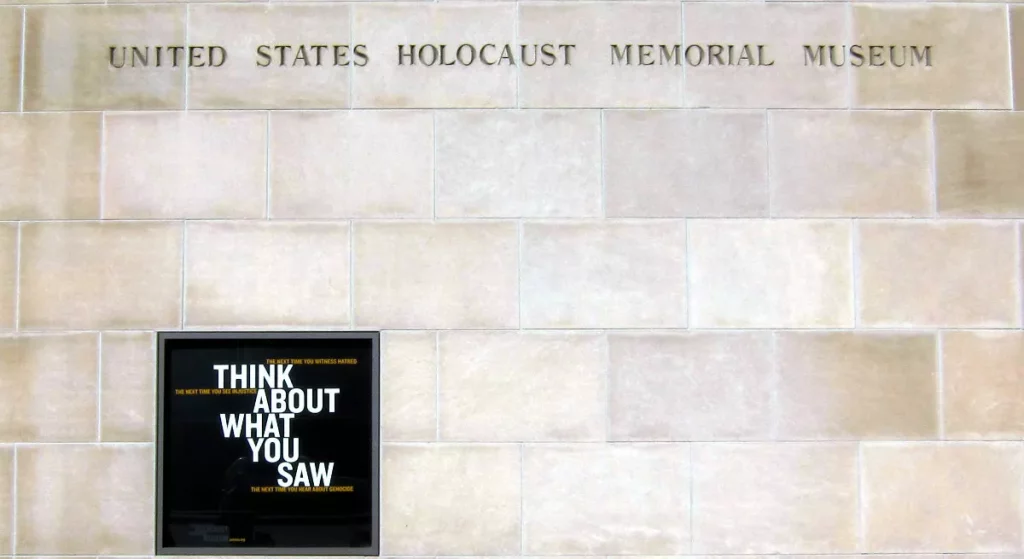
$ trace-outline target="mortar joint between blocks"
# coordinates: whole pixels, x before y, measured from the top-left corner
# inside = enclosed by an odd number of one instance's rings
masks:
[[[272,132],[271,125],[271,112],[266,110],[265,119],[265,144],[264,148],[265,160],[264,164],[265,170],[265,219],[271,220],[271,187],[272,166],[271,151],[271,136]]]
[[[858,515],[857,524],[858,528],[857,533],[857,548],[860,553],[866,552],[866,525],[865,520],[866,516],[865,509],[865,485],[864,480],[863,441],[857,441],[856,469],[857,473],[856,477],[857,483],[857,509]]]
[[[600,214],[602,218],[608,219],[607,204],[606,155],[607,152],[606,147],[607,142],[606,135],[607,128],[606,125],[606,109],[599,109],[599,173],[600,189],[599,193],[600,199]]]
[[[102,430],[102,402],[103,372],[102,368],[103,342],[103,333],[96,333],[97,346],[96,357],[97,377],[96,392],[97,390],[96,403],[96,440],[98,443],[103,441]]]
[[[187,311],[187,307],[186,303],[187,299],[187,262],[188,240],[187,236],[188,226],[187,220],[181,222],[181,244],[180,285],[179,293],[180,299],[180,328],[184,330],[187,319],[186,315]]]
[[[771,389],[769,396],[769,414],[770,422],[769,440],[776,442],[779,438],[780,422],[779,399],[779,389],[781,382],[781,377],[778,364],[779,352],[778,348],[779,344],[778,340],[779,334],[776,330],[772,330],[769,336],[771,342],[770,351],[770,363],[771,367],[769,372],[770,376],[769,381]]]
[[[11,488],[12,501],[11,508],[11,553],[16,556],[17,554],[17,547],[18,535],[17,531],[18,525],[18,479],[19,475],[18,468],[18,446],[16,443],[13,448],[13,460]]]
[[[604,356],[605,390],[605,442],[614,442],[612,422],[612,377],[610,347],[610,333],[606,330],[602,332],[602,338],[604,342],[603,352]]]
[[[432,205],[431,214],[431,220],[436,223],[437,219],[437,145],[438,141],[437,128],[437,109],[431,110],[432,125],[431,134],[432,141],[431,168],[432,173],[431,178],[431,201]]]
[[[684,274],[686,309],[686,330],[695,330],[695,326],[693,322],[693,310],[694,304],[692,270],[692,262],[693,258],[692,249],[693,244],[691,238],[692,230],[690,226],[691,218],[683,218],[684,232]]]
[[[348,295],[349,299],[349,324],[351,328],[355,329],[357,322],[355,311],[355,301],[356,297],[355,290],[355,276],[356,272],[355,267],[355,220],[348,221],[348,243],[349,291]]]
[[[523,220],[521,219],[516,221],[517,227],[517,264],[516,268],[517,282],[517,330],[524,330],[522,318],[523,294],[523,272],[522,274],[524,239],[524,230],[525,226]]]
[[[526,555],[525,544],[525,493],[524,480],[525,458],[525,450],[523,442],[518,444],[519,454],[519,498],[520,547],[520,555]]]
[[[1009,87],[1009,104],[1010,110],[1018,110],[1015,95],[1014,56],[1014,37],[1012,21],[1012,4],[1007,3],[1005,8],[1006,14],[1006,26],[1008,45],[1008,61],[1009,69],[1008,73]],[[1024,107],[1019,108],[1024,109]]]
[[[21,268],[23,239],[22,226],[22,222],[18,221],[16,226],[15,245],[15,268],[14,319],[14,332],[21,332],[21,319],[20,315],[21,305],[21,295],[20,291],[21,285]]]
[[[764,114],[765,161],[765,182],[767,210],[767,218],[771,219],[773,215],[772,184],[771,166],[772,128],[771,124],[772,120],[772,111],[765,109]]]
[[[852,218],[849,223],[850,230],[849,232],[850,240],[849,242],[851,274],[850,272],[851,283],[850,287],[851,293],[851,303],[852,323],[855,330],[861,328],[860,311],[860,287],[861,281],[860,262],[860,258],[859,254],[860,250],[859,235],[860,231],[859,222],[856,218]]]
[[[26,56],[27,44],[27,13],[28,7],[21,7],[21,40],[19,56],[19,102],[18,109],[20,113],[24,113],[25,97]]]
[[[1017,465],[1020,470],[1019,479],[1019,487],[1018,498],[1020,503],[1024,503],[1024,464],[1021,463],[1021,458],[1024,457],[1024,441],[1022,441],[1018,450],[1018,461]],[[1020,515],[1021,536],[1020,541],[1021,549],[1024,549],[1024,511]]]
[[[945,383],[944,376],[945,376],[943,355],[944,351],[944,336],[942,332],[937,330],[934,335],[935,340],[936,380],[936,411],[938,424],[937,427],[937,438],[940,440],[946,440],[945,419],[945,394],[944,387]]]
[[[688,473],[689,501],[689,516],[688,520],[689,530],[689,554],[693,556],[695,549],[694,519],[696,515],[695,506],[695,478],[694,480],[695,469],[694,465],[695,461],[694,442],[686,442],[688,453]]]
[[[435,409],[435,441],[439,442],[441,440],[440,421],[441,414],[440,403],[441,380],[440,375],[441,357],[440,330],[435,331]]]
[[[98,197],[99,209],[99,219],[102,221],[105,217],[105,205],[107,149],[107,113],[104,111],[100,113],[100,150],[99,173],[99,193]]]
[[[930,110],[928,123],[929,131],[929,170],[930,174],[929,179],[929,195],[931,199],[931,218],[940,218],[938,192],[938,159],[937,128],[936,124],[937,120],[936,111]]]
[[[1017,222],[1014,233],[1016,268],[1016,293],[1017,299],[1015,307],[1017,315],[1017,324],[1019,328],[1024,328],[1024,246],[1022,246],[1022,235],[1024,235],[1024,222]]]

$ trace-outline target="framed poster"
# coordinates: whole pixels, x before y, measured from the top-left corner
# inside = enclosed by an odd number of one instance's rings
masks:
[[[158,389],[156,554],[273,555],[378,555],[379,509],[379,336],[378,332],[316,333],[175,332],[158,334]]]

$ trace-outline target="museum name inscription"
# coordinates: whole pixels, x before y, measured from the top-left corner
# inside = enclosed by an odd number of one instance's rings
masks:
[[[572,66],[579,58],[576,45],[554,43],[534,44],[464,43],[459,45],[439,44],[400,44],[392,58],[400,67],[505,66]],[[610,44],[606,58],[612,66],[679,66],[770,67],[775,65],[775,58],[766,44]],[[800,45],[804,66],[829,67],[931,67],[933,62],[933,45]],[[252,57],[241,64],[252,64],[259,68],[284,67],[362,67],[370,65],[372,59],[367,44],[266,44],[257,46],[251,53]],[[116,69],[149,68],[218,68],[235,63],[226,48],[218,45],[200,46],[146,46],[109,46],[109,65]]]

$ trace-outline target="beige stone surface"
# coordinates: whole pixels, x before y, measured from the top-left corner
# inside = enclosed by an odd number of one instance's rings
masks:
[[[770,438],[773,418],[772,400],[773,380],[772,345],[771,334],[747,332],[743,333],[644,334],[620,333],[609,334],[610,400],[610,440],[661,441],[715,440],[762,440]]]
[[[17,225],[13,224],[2,224],[0,228],[0,331],[16,329],[18,275],[18,241],[19,237]]]
[[[75,329],[142,329],[173,328],[180,324],[182,231],[180,223],[83,223],[26,223],[21,226],[20,288],[20,324],[23,328],[52,330]]]
[[[765,115],[761,112],[652,110],[648,111],[609,111],[605,113],[605,151],[604,174],[606,194],[606,215],[616,217],[714,217],[767,216],[768,204]]]
[[[693,552],[737,554],[758,553],[846,553],[858,551],[857,445],[841,443],[813,444],[789,443],[785,444],[696,444],[693,448]]]
[[[98,340],[97,334],[84,333],[76,334],[0,337],[0,368],[4,373],[0,377],[0,442],[84,442],[97,440]]]
[[[353,236],[354,284],[354,320],[357,327],[404,328],[515,328],[518,324],[518,242],[516,225],[508,222],[440,223],[355,223]]]
[[[433,441],[437,439],[437,347],[436,334],[429,332],[387,332],[382,336],[380,437],[385,441]]]
[[[347,325],[350,320],[350,296],[349,227],[347,223],[228,222],[224,223],[190,223],[187,228],[185,322],[189,326],[326,326]]]
[[[675,66],[639,66],[639,49],[634,49],[632,66],[612,66],[610,44],[678,44],[682,38],[680,4],[664,2],[579,3],[567,2],[518,3],[518,41],[522,44],[552,44],[559,55],[568,50],[570,65],[564,65],[565,57],[561,55],[555,65],[545,66],[542,62],[530,67],[520,67],[519,98],[521,107],[680,107],[682,100],[683,71]],[[575,45],[575,49],[559,48],[560,44]]]
[[[844,5],[828,2],[813,2],[804,4],[764,3],[697,2],[685,4],[683,17],[685,43],[702,45],[717,44],[751,45],[751,53],[756,57],[759,45],[764,45],[762,64],[775,63],[770,66],[724,66],[710,63],[709,49],[705,48],[701,65],[685,67],[685,104],[691,107],[847,107],[848,73],[842,70],[827,69],[805,64],[803,45],[826,43],[847,44],[848,10]],[[727,52],[722,55],[723,61],[729,61]],[[691,56],[694,61],[699,60],[695,51]],[[735,50],[737,60],[742,52]]]
[[[244,112],[188,113],[109,114],[106,118],[104,197],[104,218],[249,218],[266,216],[266,114]]]
[[[436,116],[436,207],[438,217],[597,217],[601,211],[601,117],[597,111],[487,111],[438,112]]]
[[[17,6],[25,6],[29,7],[37,5],[68,4],[102,4],[102,0],[69,0],[65,1],[59,0],[0,0],[0,6],[10,5]]]
[[[491,442],[510,441],[602,441],[606,440],[607,388],[606,344],[602,335],[590,333],[444,332],[440,335],[439,389],[440,433],[442,440]]]
[[[896,50],[896,63],[904,62],[905,67],[895,68],[889,60],[889,49],[880,49],[887,66],[852,68],[852,101],[854,107],[895,108],[1006,108],[1011,107],[1010,88],[1010,68],[1006,8],[998,5],[974,6],[942,4],[894,5],[856,4],[852,6],[853,43],[865,45],[865,57],[869,58],[869,45],[898,46],[917,47],[931,46],[932,66],[912,65],[905,61],[901,49]]]
[[[831,553],[816,555],[802,553],[798,555],[786,555],[786,558],[799,559],[854,559],[858,557],[869,557],[872,559],[949,559],[950,555],[945,555],[938,553],[885,553],[859,554],[850,553],[842,554],[835,554]],[[744,555],[743,558],[758,559],[769,559],[773,557],[778,557],[775,555]],[[989,555],[985,559],[1013,559],[1015,555]],[[715,556],[695,556],[704,559],[711,559]],[[926,1],[924,0],[912,0],[915,1]]]
[[[521,497],[520,474],[521,456],[517,446],[441,445],[385,445],[383,450],[381,488],[381,534],[382,554],[431,555],[513,555],[520,550],[520,512]]]
[[[217,3],[224,3],[224,0],[161,0],[161,3],[169,3],[173,4],[180,3],[196,4]],[[109,0],[108,3],[114,5],[122,3],[127,3],[129,4],[134,3],[134,0]],[[262,2],[265,3],[269,0],[239,0],[239,3],[258,3]],[[79,1],[88,1],[86,0],[76,0]],[[48,2],[53,0],[44,0]],[[97,1],[95,0],[87,0],[90,1]]]
[[[1024,191],[1020,187],[1020,178],[1024,170],[1024,163],[1019,156],[1024,148],[1024,113],[996,112],[943,112],[935,113],[936,156],[936,177],[939,212],[944,215],[957,216],[1024,216]]]
[[[189,108],[212,109],[268,108],[348,108],[352,64],[364,64],[362,57],[357,57],[349,40],[350,8],[343,4],[281,5],[253,3],[232,5],[199,5],[191,8],[189,14],[189,39],[192,44],[222,46],[228,53],[228,60],[220,68],[202,67],[189,69]],[[279,44],[289,49],[275,49]],[[327,46],[318,49],[314,45]]]
[[[931,334],[829,332],[778,332],[777,336],[776,365],[779,377],[777,398],[779,408],[778,437],[783,440],[806,439],[824,440],[851,439],[938,439],[938,391],[935,335]]]
[[[56,114],[0,114],[0,219],[87,219],[99,217],[101,116],[93,113],[60,113]]]
[[[102,392],[100,399],[100,440],[107,442],[152,442],[154,438],[156,387],[156,336],[149,332],[104,332],[101,338],[100,384]]]
[[[54,555],[33,555],[32,558],[35,559],[60,559],[68,556]],[[87,555],[76,555],[74,559],[98,559],[103,556]],[[131,557],[122,555],[118,555],[118,559],[153,559],[153,557]]]
[[[947,438],[1018,439],[1024,436],[1024,335],[1017,331],[980,331],[976,332],[943,332],[942,337],[944,416],[945,434]]]
[[[13,499],[15,451],[13,447],[0,447],[0,553],[13,553],[13,528],[14,524],[13,513]]]
[[[863,222],[858,225],[859,268],[858,296],[860,324],[875,327],[935,326],[964,327],[1012,326],[1019,324],[1020,312],[1015,231],[1012,224],[993,222],[940,222],[936,223],[888,222]]]
[[[687,553],[690,543],[690,452],[686,445],[669,444],[627,445],[546,445],[526,446],[523,450],[523,553],[538,555],[576,555],[599,554],[626,555],[675,555]]]
[[[0,111],[15,111],[19,109],[20,99],[20,71],[20,48],[22,41],[22,27],[23,9],[11,7],[0,7],[0,54],[0,97]]]
[[[923,112],[841,111],[776,111],[769,114],[769,121],[772,215],[803,217],[917,216],[932,214],[931,178],[932,160],[932,134],[929,115]]]
[[[455,49],[462,44],[474,45],[515,43],[515,14],[513,5],[504,3],[387,3],[361,3],[353,8],[352,43],[365,45],[372,56],[372,71],[356,71],[354,77],[352,99],[353,106],[361,108],[456,107],[512,107],[516,105],[517,89],[516,67],[508,65],[487,66],[477,62],[468,67],[460,64],[441,65],[439,45],[447,45],[444,62],[454,61]],[[415,45],[417,55],[421,46],[434,45],[425,51],[425,62],[437,61],[430,66],[425,66],[417,56],[413,65],[407,57],[400,67],[398,45]]]
[[[695,220],[688,223],[691,327],[847,327],[853,325],[851,274],[850,227],[846,222],[815,220]]]
[[[577,223],[528,223],[523,226],[521,279],[522,326],[528,328],[614,328],[637,327],[686,327],[686,234],[682,221],[638,222],[610,222]]]
[[[150,445],[51,445],[38,447],[24,446],[18,449],[17,524],[17,550],[19,554],[81,554],[120,555],[152,553],[154,536],[154,448]]]
[[[125,6],[52,6],[27,8],[25,48],[24,103],[25,110],[179,109],[184,107],[184,71],[181,59],[177,68],[170,65],[171,53],[161,52],[161,67],[155,67],[156,46],[185,45],[185,6],[143,5]],[[110,47],[144,47],[150,45],[148,67],[131,67],[131,49],[123,68],[111,68]],[[122,63],[119,49],[114,63]]]
[[[270,215],[274,218],[328,218],[351,217],[362,218],[385,217],[390,218],[431,217],[433,209],[434,139],[432,115],[425,111],[367,111],[346,112],[275,112],[270,118]]]
[[[919,444],[875,443],[865,445],[862,452],[865,550],[869,552],[927,552],[931,551],[958,552],[1006,552],[1019,550],[1021,543],[1021,483],[1022,459],[1020,443],[985,444],[973,443],[923,443]]]

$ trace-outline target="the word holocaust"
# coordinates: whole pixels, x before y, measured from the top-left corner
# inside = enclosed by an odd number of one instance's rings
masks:
[[[399,67],[538,66],[571,66],[578,58],[575,45],[558,43],[528,44],[489,43],[475,44],[454,44],[397,44],[397,57],[392,59]],[[612,66],[678,66],[771,67],[777,62],[765,44],[610,44],[608,60]],[[932,67],[932,45],[853,45],[802,45],[800,54],[804,66],[831,67]],[[252,52],[251,59],[241,62],[261,68],[280,67],[362,67],[371,64],[369,48],[362,44],[288,44],[284,45],[259,45]],[[109,65],[115,69],[168,67],[219,68],[229,64],[230,56],[223,46],[109,46]]]

